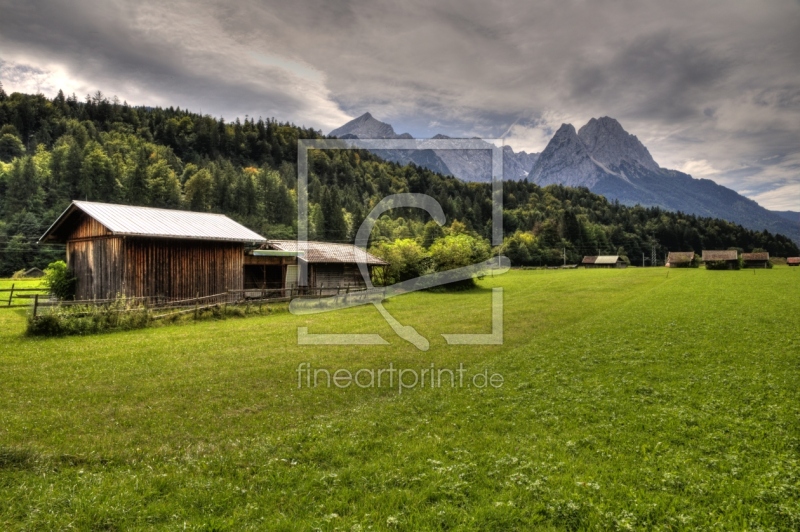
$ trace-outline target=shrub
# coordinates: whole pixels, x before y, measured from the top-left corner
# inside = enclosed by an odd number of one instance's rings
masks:
[[[490,257],[491,249],[488,243],[484,240],[464,233],[449,235],[434,242],[429,251],[436,271],[445,271],[475,264],[486,260]],[[475,287],[474,278],[447,284],[445,288],[456,289],[465,289]]]
[[[370,250],[374,254],[389,263],[385,272],[385,278],[380,280],[387,285],[412,279],[423,276],[431,271],[431,258],[421,245],[412,239],[402,239],[392,242],[381,242]]]
[[[25,278],[26,270],[22,269],[17,271],[12,274],[11,279],[21,279]]]
[[[61,300],[70,300],[74,299],[77,282],[77,280],[64,261],[57,261],[49,264],[44,271],[45,274],[43,280],[44,284],[52,294]]]

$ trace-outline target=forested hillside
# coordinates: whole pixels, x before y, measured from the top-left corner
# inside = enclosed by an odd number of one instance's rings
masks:
[[[52,101],[41,95],[7,94],[0,89],[0,275],[6,276],[24,267],[44,266],[54,258],[63,258],[63,247],[36,244],[38,238],[72,199],[78,199],[225,213],[266,237],[293,237],[296,224],[296,139],[322,137],[319,131],[269,119],[248,118],[230,123],[176,108],[136,108],[97,93],[82,100],[59,93]],[[623,207],[585,190],[553,186],[542,188],[524,181],[504,183],[506,251],[516,264],[561,264],[564,248],[571,263],[584,254],[624,253],[635,262],[655,244],[660,257],[668,250],[739,247],[744,249],[763,248],[776,256],[799,255],[798,247],[786,237],[750,231],[731,223],[651,209]],[[464,182],[414,166],[400,166],[363,151],[312,152],[310,160],[310,237],[323,240],[348,242],[369,209],[387,193],[417,192],[431,195],[442,204],[449,224],[458,219],[460,229],[485,238],[490,235],[490,185]],[[439,233],[423,211],[397,212],[379,222],[373,238],[387,240],[411,238],[428,247]]]

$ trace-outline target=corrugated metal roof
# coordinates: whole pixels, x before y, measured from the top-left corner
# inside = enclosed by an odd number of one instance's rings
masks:
[[[769,252],[758,252],[756,253],[742,253],[742,259],[746,261],[769,261]]]
[[[620,260],[618,255],[614,256],[585,256],[582,261],[582,264],[591,264],[612,265],[616,264]]]
[[[264,242],[266,239],[224,215],[218,214],[100,203],[81,201],[74,201],[39,240],[44,240],[71,214],[76,210],[80,210],[96,220],[115,235],[156,237],[245,242]]]
[[[612,265],[617,263],[620,259],[618,255],[613,256],[598,256],[594,264]]]
[[[365,263],[371,265],[384,265],[388,263],[371,254],[351,244],[345,244],[310,241],[306,242],[304,246],[299,246],[297,240],[269,240],[263,247],[269,249],[275,249],[283,251],[297,252],[305,248],[305,253],[302,259],[309,263]]]
[[[719,261],[738,260],[738,252],[735,250],[703,250],[702,255],[702,261]]]
[[[695,252],[669,252],[667,262],[671,264],[685,263],[692,262],[695,256]]]

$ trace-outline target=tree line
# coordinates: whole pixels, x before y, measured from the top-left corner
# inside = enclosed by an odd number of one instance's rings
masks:
[[[55,98],[19,93],[7,95],[0,85],[0,275],[5,276],[25,267],[42,267],[63,255],[63,247],[37,243],[38,238],[73,199],[223,213],[268,238],[293,238],[296,234],[297,140],[325,138],[320,131],[270,119],[245,117],[231,122],[179,108],[134,107],[98,92],[82,99],[59,92]],[[762,248],[777,256],[799,255],[798,247],[785,236],[748,230],[732,223],[669,212],[657,208],[625,207],[584,190],[553,186],[542,188],[526,181],[504,183],[504,229],[506,236],[502,249],[517,265],[547,265],[578,261],[582,255],[623,254],[635,259],[655,246],[660,256],[667,251],[738,248]],[[401,208],[380,218],[373,233],[373,246],[410,238],[427,249],[458,221],[461,233],[486,242],[491,232],[491,190],[488,184],[467,183],[412,165],[401,166],[361,150],[312,151],[309,155],[309,237],[319,240],[349,242],[370,209],[387,194],[407,192],[429,194],[441,204],[449,224],[443,231],[423,211]]]

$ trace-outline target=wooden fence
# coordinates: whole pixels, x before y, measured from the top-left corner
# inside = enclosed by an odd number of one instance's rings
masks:
[[[15,288],[16,284],[12,284],[11,288],[5,289],[0,289],[0,309],[5,308],[12,308],[29,307],[32,303],[14,303],[14,298],[21,299],[34,299],[36,295],[45,296],[47,295],[47,288]],[[9,294],[7,298],[5,297],[5,293]]]
[[[282,289],[245,289],[233,290],[223,293],[186,299],[167,298],[162,296],[134,297],[127,298],[123,300],[136,308],[119,308],[117,312],[127,312],[144,309],[152,309],[154,320],[177,314],[195,312],[208,308],[247,303],[273,303],[289,301],[296,298],[318,298],[356,294],[367,291],[364,286],[359,287],[322,287],[318,288],[298,287]],[[116,299],[61,301],[50,298],[46,299],[40,298],[42,289],[24,289],[32,291],[37,290],[41,293],[29,296],[34,302],[26,305],[15,305],[19,307],[31,307],[34,318],[45,309],[50,308],[76,307],[108,308],[122,300]],[[87,308],[86,313],[91,311]]]

